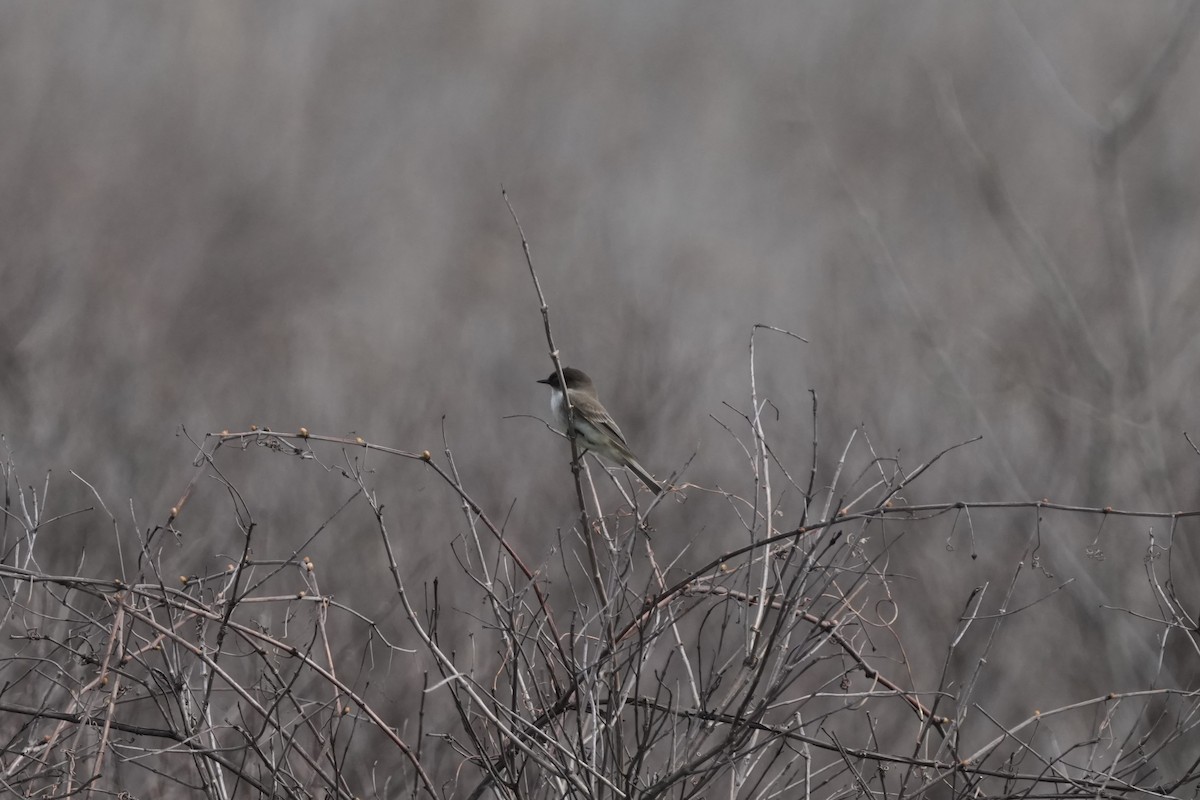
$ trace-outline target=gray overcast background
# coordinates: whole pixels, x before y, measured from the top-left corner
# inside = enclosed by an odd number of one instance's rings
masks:
[[[905,494],[910,501],[1032,499],[1162,510],[1196,508],[1199,459],[1181,433],[1200,430],[1196,385],[1200,367],[1200,49],[1173,51],[1160,73],[1145,74],[1177,30],[1190,42],[1194,22],[1176,2],[495,2],[281,2],[4,2],[0,7],[0,426],[25,484],[53,468],[51,511],[94,504],[69,469],[94,483],[128,532],[130,498],[143,528],[161,520],[191,476],[189,434],[258,425],[362,436],[383,445],[441,453],[442,424],[470,490],[538,560],[573,509],[565,445],[529,415],[549,416],[541,378],[551,369],[535,297],[500,187],[506,186],[528,234],[565,361],[588,370],[646,466],[663,476],[697,453],[687,479],[748,494],[751,474],[738,445],[709,415],[745,432],[724,402],[747,409],[750,326],[767,322],[809,338],[811,344],[758,334],[759,391],[779,409],[768,425],[780,458],[800,481],[811,445],[810,388],[821,398],[822,480],[860,422],[878,452],[911,467],[948,445],[981,434],[984,441],[951,455]],[[1157,613],[1143,572],[1149,522],[1110,519],[1096,541],[1106,559],[1089,558],[1096,522],[1048,516],[1040,556],[1054,579],[1028,577],[1027,600],[1072,577],[1077,583],[1014,624],[990,676],[997,694],[1022,688],[1019,711],[1146,681],[1156,628],[1099,608],[1104,604]],[[899,603],[917,662],[939,663],[969,588],[1011,576],[1034,515],[975,515],[975,547],[945,520],[910,529],[892,563],[911,595]],[[349,495],[349,485],[316,467],[255,450],[222,458],[258,516],[261,557],[285,557]],[[452,495],[418,463],[379,459],[374,477],[414,581],[457,572],[449,548],[463,524]],[[369,515],[359,506],[313,549],[330,592],[398,625]],[[658,512],[656,543],[693,566],[747,541],[728,501],[693,489]],[[202,482],[170,558],[192,574],[218,568],[241,546],[220,487]],[[115,560],[111,526],[97,518],[65,522],[44,537],[42,567],[107,575]],[[1155,98],[1111,151],[1096,147],[1105,126],[1135,103],[1144,84]],[[1181,541],[1174,554],[1178,591],[1196,607],[1195,560]],[[862,437],[845,472],[847,484],[867,463]],[[795,490],[784,498],[780,525],[800,519]]]

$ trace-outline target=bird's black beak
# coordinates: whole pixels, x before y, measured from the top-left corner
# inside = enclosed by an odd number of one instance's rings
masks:
[[[547,377],[549,378],[541,379],[535,381],[541,384],[545,384],[549,385],[551,382],[551,378]]]

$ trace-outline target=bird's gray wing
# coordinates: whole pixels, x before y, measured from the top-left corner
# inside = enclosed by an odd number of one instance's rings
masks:
[[[622,433],[614,420],[606,414],[597,420],[595,419],[590,420],[599,427],[612,435],[623,445],[627,448],[627,443]]]
[[[613,437],[622,445],[628,447],[625,439],[618,426],[600,403],[586,396],[582,396],[576,393],[572,393],[570,398],[576,413],[580,414],[599,431]]]

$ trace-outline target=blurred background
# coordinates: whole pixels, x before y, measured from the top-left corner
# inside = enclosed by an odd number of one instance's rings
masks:
[[[910,502],[1047,499],[1158,511],[1196,509],[1198,456],[1182,433],[1200,428],[1200,52],[1191,49],[1198,15],[1182,2],[7,2],[0,6],[0,427],[23,483],[40,485],[51,469],[50,512],[96,505],[79,474],[103,496],[125,533],[163,521],[191,476],[194,436],[252,425],[363,437],[383,445],[440,455],[446,443],[470,492],[537,562],[570,524],[574,503],[566,446],[531,415],[549,418],[546,388],[535,383],[552,369],[536,299],[515,229],[499,191],[506,188],[531,244],[564,362],[589,371],[602,398],[652,472],[664,477],[695,455],[684,479],[698,486],[753,493],[753,476],[738,442],[716,420],[747,438],[750,333],[755,322],[790,329],[811,344],[760,331],[755,339],[759,397],[771,400],[768,429],[777,456],[804,485],[813,439],[810,389],[819,396],[820,481],[827,484],[843,446],[858,425],[877,453],[911,469],[943,448],[977,435],[983,440],[946,457],[904,495]],[[1061,703],[1147,681],[1161,630],[1106,606],[1158,615],[1144,555],[1152,532],[1159,544],[1174,542],[1175,589],[1196,609],[1194,523],[1045,516],[1038,554],[1046,575],[1025,573],[1017,596],[1038,597],[1072,577],[1072,586],[1020,619],[993,660],[990,692],[1012,699],[1015,718],[1056,698]],[[899,611],[918,663],[940,664],[962,605],[973,586],[1010,579],[1036,521],[1032,511],[973,515],[973,542],[962,520],[871,529],[876,542],[906,534],[890,553],[908,594]],[[258,523],[260,557],[288,557],[351,494],[351,485],[320,468],[255,449],[222,458]],[[453,542],[463,532],[456,498],[419,463],[378,458],[372,478],[400,542],[407,580],[451,579]],[[314,543],[310,555],[327,565],[323,588],[388,624],[400,625],[368,509],[359,502]],[[703,489],[686,489],[656,511],[656,547],[682,556],[680,570],[748,541],[730,502]],[[242,542],[216,482],[200,481],[168,557],[189,575],[219,569]],[[96,514],[60,523],[43,534],[41,566],[107,576],[116,566],[113,526]],[[800,497],[778,474],[779,525],[800,520]],[[849,487],[871,460],[861,432],[843,475]]]

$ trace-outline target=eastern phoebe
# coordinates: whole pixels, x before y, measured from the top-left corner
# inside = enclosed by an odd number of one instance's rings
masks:
[[[661,494],[664,490],[641,465],[629,449],[619,428],[600,402],[592,380],[583,371],[566,366],[562,371],[566,384],[566,393],[574,410],[574,432],[581,449],[580,455],[590,450],[604,456],[611,461],[628,468],[655,494]],[[568,421],[568,413],[558,375],[555,371],[538,383],[548,384],[552,391],[551,402],[552,411],[565,429]]]

